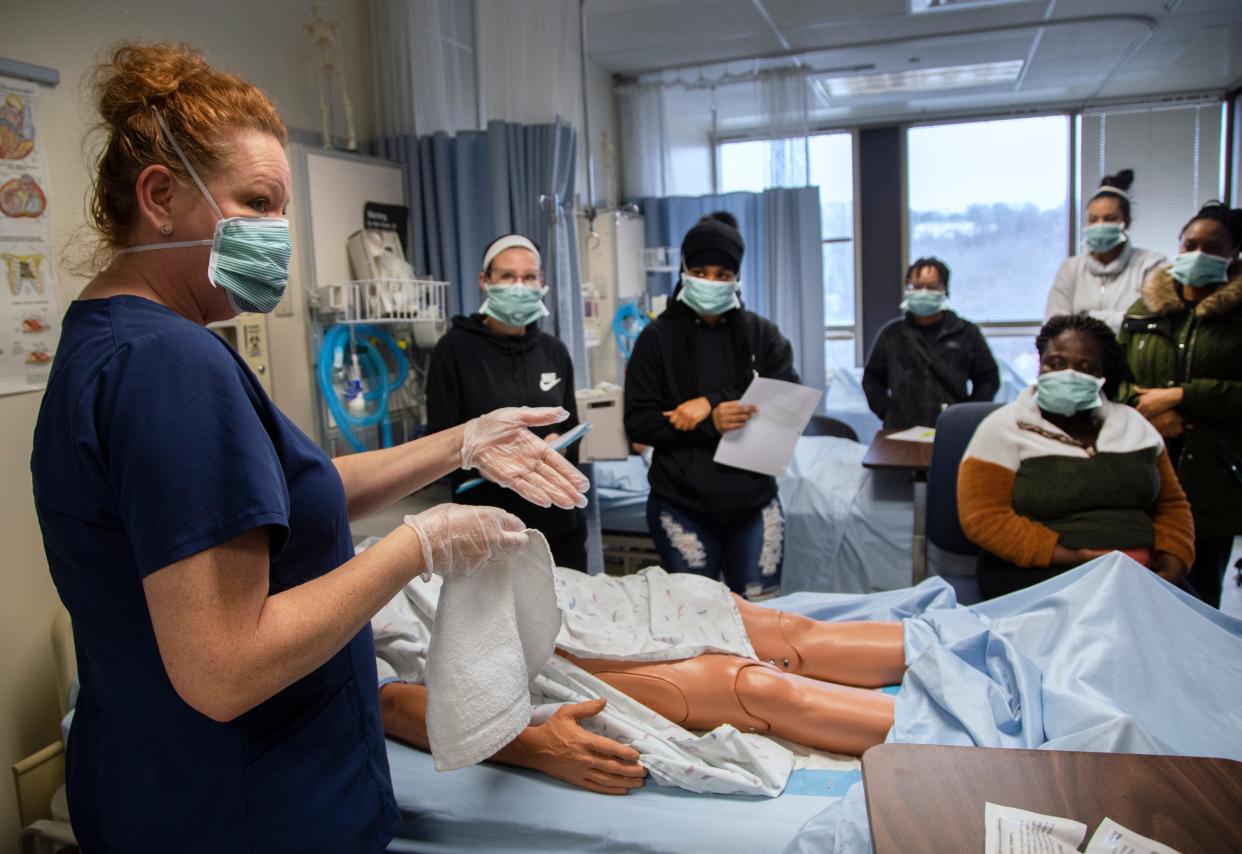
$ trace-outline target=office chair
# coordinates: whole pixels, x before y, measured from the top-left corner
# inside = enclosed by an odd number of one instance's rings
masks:
[[[926,533],[929,541],[944,551],[965,556],[977,556],[981,550],[964,533],[960,525],[956,496],[958,469],[966,448],[979,424],[985,417],[1003,404],[991,402],[954,404],[942,411],[935,425],[936,431],[928,477],[928,498],[926,522]],[[942,576],[954,587],[960,604],[973,604],[980,601],[981,597],[972,566],[970,574]]]
[[[816,414],[812,416],[803,434],[805,436],[828,436],[848,439],[857,442],[858,437],[855,431],[845,422],[823,415]]]

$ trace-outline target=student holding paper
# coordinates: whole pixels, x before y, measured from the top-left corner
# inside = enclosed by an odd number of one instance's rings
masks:
[[[451,327],[432,352],[427,381],[428,432],[442,430],[503,406],[561,406],[570,416],[558,424],[532,429],[550,443],[578,424],[572,361],[563,342],[540,328],[538,321],[549,313],[542,301],[545,293],[538,246],[524,235],[510,234],[495,239],[485,250],[478,279],[485,299],[477,314],[454,317]],[[459,493],[456,489],[475,477],[477,472],[461,470],[452,475],[453,502],[494,506],[506,510],[545,535],[557,566],[587,570],[585,511],[575,508],[540,507],[491,482]],[[577,462],[578,446],[574,443],[561,451],[572,462]]]
[[[789,342],[772,322],[745,309],[740,302],[739,272],[745,247],[735,219],[726,212],[708,214],[686,234],[681,249],[684,272],[666,311],[641,332],[628,365],[625,384],[625,425],[630,441],[653,446],[646,520],[665,569],[676,572],[691,572],[725,582],[733,591],[751,600],[778,594],[783,550],[784,518],[774,477],[716,463],[713,458],[722,434],[743,427],[757,410],[738,401],[755,375],[798,383]]]

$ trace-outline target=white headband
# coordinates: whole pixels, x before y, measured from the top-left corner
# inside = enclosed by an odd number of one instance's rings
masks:
[[[511,234],[498,239],[489,246],[483,258],[483,270],[487,270],[495,258],[501,253],[512,248],[522,248],[531,251],[535,256],[537,265],[541,265],[540,253],[532,241],[520,234]]]
[[[1129,201],[1130,197],[1127,192],[1119,188],[1111,186],[1100,186],[1091,197],[1093,199],[1104,193],[1108,193],[1117,195]]]

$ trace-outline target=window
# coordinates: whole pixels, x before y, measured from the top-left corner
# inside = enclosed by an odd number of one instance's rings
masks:
[[[988,329],[988,324],[1037,323],[1042,318],[1047,294],[1069,247],[1069,117],[1053,116],[911,127],[907,139],[910,259],[936,255],[951,267],[950,303],[957,312]]]
[[[825,343],[825,359],[828,376],[838,366],[852,367],[855,362],[854,163],[852,133],[823,133],[808,137],[730,142],[719,146],[720,192],[759,191],[776,187],[818,186],[820,193],[822,235]]]
[[[1081,122],[1081,180],[1078,194],[1083,208],[1103,176],[1128,168],[1135,171],[1135,180],[1129,191],[1132,198],[1132,224],[1128,235],[1135,246],[1155,250],[1171,257],[1177,251],[1179,230],[1204,202],[1225,196],[1223,147],[1224,103],[1214,101],[1185,106],[1113,108],[1083,114]]]

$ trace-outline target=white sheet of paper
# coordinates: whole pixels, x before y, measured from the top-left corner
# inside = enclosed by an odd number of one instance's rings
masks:
[[[1041,814],[987,802],[985,806],[985,854],[1075,854],[1087,831],[1086,824],[1069,819]]]
[[[1106,817],[1093,835],[1085,850],[1085,854],[1180,854],[1175,849],[1129,830],[1111,819]]]
[[[912,442],[930,444],[934,442],[935,432],[934,428],[917,426],[888,435],[886,438],[890,440]]]
[[[742,428],[728,432],[720,439],[714,459],[718,463],[773,476],[782,474],[790,461],[797,441],[813,414],[823,393],[820,389],[773,379],[757,377],[752,381],[741,399],[742,403],[756,405],[759,411]]]

